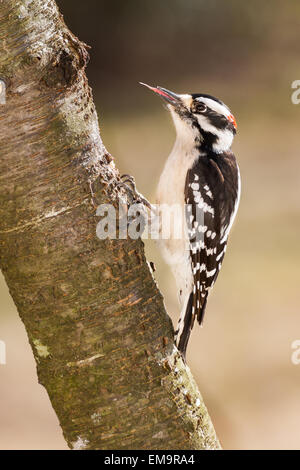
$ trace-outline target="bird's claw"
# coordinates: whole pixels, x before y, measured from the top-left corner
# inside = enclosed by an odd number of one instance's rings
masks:
[[[124,174],[120,177],[122,181],[122,183],[130,183],[133,187],[135,190],[136,188],[135,178],[131,175],[127,174]]]
[[[134,203],[138,203],[142,204],[146,207],[151,210],[153,210],[153,206],[151,204],[143,195],[138,192],[136,187],[135,178],[131,175],[127,174],[123,174],[120,178],[122,180],[117,183],[117,187],[123,187],[131,194]]]

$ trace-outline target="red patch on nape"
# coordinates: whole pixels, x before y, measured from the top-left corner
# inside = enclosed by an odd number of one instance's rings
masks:
[[[237,128],[237,124],[235,118],[231,113],[228,117],[228,119],[234,126],[236,130]]]

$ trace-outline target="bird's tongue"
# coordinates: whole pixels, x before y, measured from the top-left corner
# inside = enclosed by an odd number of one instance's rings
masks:
[[[177,101],[171,95],[164,91],[158,88],[150,86],[150,85],[141,82],[139,83],[145,86],[149,89],[163,97],[167,98],[168,100]]]

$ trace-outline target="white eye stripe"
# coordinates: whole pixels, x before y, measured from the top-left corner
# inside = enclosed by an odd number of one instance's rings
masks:
[[[216,112],[220,114],[222,114],[228,118],[231,113],[229,109],[228,109],[226,105],[223,105],[209,98],[202,97],[198,97],[197,100],[204,103],[211,109]]]
[[[224,129],[226,130],[218,129],[212,125],[204,115],[197,115],[197,119],[200,126],[204,131],[209,132],[217,136],[217,142],[213,145],[213,149],[218,153],[225,151],[229,149],[232,143],[233,138],[233,134],[230,130]]]

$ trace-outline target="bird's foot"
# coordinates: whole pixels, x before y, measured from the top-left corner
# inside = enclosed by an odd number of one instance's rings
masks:
[[[152,212],[156,212],[154,207],[142,194],[138,192],[135,181],[134,177],[128,174],[123,174],[121,177],[121,181],[116,185],[122,187],[131,195],[132,201],[135,204],[141,204],[146,207]]]

